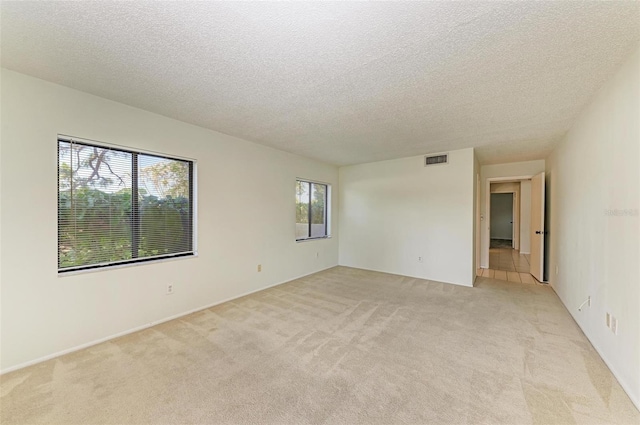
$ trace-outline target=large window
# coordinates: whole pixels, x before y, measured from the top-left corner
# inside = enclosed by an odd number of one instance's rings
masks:
[[[296,240],[303,240],[317,238],[323,238],[328,236],[328,211],[327,202],[329,189],[329,185],[301,180],[296,180]]]
[[[58,141],[58,271],[62,272],[178,256],[193,255],[193,162],[185,160],[97,145],[61,137]]]

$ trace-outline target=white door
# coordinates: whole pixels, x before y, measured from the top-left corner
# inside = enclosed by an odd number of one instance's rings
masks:
[[[519,238],[520,234],[519,211],[520,210],[519,206],[518,191],[513,193],[512,219],[512,248],[516,250],[520,250],[520,243]]]
[[[545,201],[545,173],[543,172],[531,178],[531,244],[530,267],[530,273],[539,281],[543,282],[544,264],[544,247],[545,225],[544,221]]]

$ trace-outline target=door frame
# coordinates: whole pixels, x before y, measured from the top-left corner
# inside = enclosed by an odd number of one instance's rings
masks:
[[[482,259],[481,252],[482,248],[481,237],[482,234],[481,229],[482,222],[481,215],[481,182],[480,173],[476,173],[476,211],[475,218],[476,222],[475,235],[476,238],[475,243],[475,268],[480,270]],[[474,269],[474,274],[476,271]]]
[[[480,218],[480,226],[484,225],[486,237],[481,246],[482,251],[481,254],[481,258],[486,258],[487,262],[482,268],[489,269],[489,264],[490,234],[490,215],[491,183],[529,180],[535,175],[521,175],[519,176],[497,177],[485,178],[485,185],[484,198],[485,204],[485,216]]]

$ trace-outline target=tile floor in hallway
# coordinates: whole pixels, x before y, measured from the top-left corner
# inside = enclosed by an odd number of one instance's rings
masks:
[[[516,272],[503,270],[489,269],[477,269],[477,276],[479,276],[512,282],[531,284],[542,284],[529,273],[521,272]]]
[[[520,254],[519,251],[509,248],[490,248],[489,269],[477,269],[477,276],[487,277],[506,281],[533,284],[542,284],[530,274],[529,254]]]
[[[530,271],[529,254],[520,254],[518,250],[507,248],[491,248],[489,251],[489,269],[500,270],[523,273],[529,273]]]

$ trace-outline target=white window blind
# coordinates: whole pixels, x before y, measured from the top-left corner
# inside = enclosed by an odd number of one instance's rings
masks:
[[[193,162],[185,160],[96,145],[60,138],[58,144],[58,272],[101,267],[117,264],[193,254]]]

